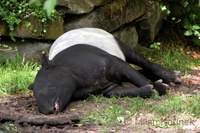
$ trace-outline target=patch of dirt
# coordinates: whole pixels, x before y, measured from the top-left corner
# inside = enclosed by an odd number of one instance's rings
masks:
[[[183,83],[182,84],[177,86],[171,87],[170,92],[170,93],[185,94],[194,94],[200,92],[200,66],[198,67],[197,67],[193,69],[189,69],[188,72],[189,75],[187,76],[182,76],[181,78],[183,79]]]
[[[44,115],[38,112],[38,108],[32,95],[26,96],[15,96],[8,98],[4,98],[0,99],[0,133],[1,131],[5,132],[40,133],[40,132],[45,133],[90,133],[103,132],[104,130],[101,125],[96,125],[90,122],[86,122],[82,124],[79,123],[81,117],[87,116],[88,110],[94,108],[98,104],[91,100],[83,101],[78,101],[70,103],[70,104],[65,111],[59,114],[55,115]],[[179,129],[179,130],[171,128],[164,128],[152,126],[148,126],[145,128],[144,126],[140,127],[140,125],[133,126],[132,124],[126,124],[116,124],[111,127],[108,132],[115,132],[126,133],[139,132],[143,133],[152,132],[160,132],[164,133],[183,132],[188,133],[193,132],[197,132],[198,129],[191,130],[191,128]],[[171,87],[169,94],[170,93],[180,94],[187,95],[192,95],[196,93],[200,92],[200,71],[199,67],[197,70],[189,70],[194,75],[185,76],[187,77],[182,77],[183,81],[182,85]],[[200,121],[197,121],[196,125],[200,124]]]

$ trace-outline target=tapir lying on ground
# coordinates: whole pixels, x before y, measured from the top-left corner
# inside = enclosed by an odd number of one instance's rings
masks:
[[[29,85],[28,89],[32,89],[40,112],[46,114],[57,113],[62,111],[66,108],[70,101],[87,98],[86,97],[91,94],[102,94],[108,97],[113,96],[117,96],[121,97],[125,96],[134,97],[138,96],[145,97],[150,97],[153,93],[153,89],[157,90],[160,95],[165,94],[169,84],[180,84],[181,80],[178,73],[173,71],[169,71],[156,64],[149,61],[139,54],[128,47],[122,42],[109,33],[103,30],[95,28],[82,28],[67,32],[58,38],[53,44],[49,53],[49,59],[43,52],[42,61],[42,67],[39,71],[33,84]],[[135,85],[137,87],[123,87],[121,82],[129,82]],[[141,67],[142,69],[138,71],[131,67],[129,63],[131,63]]]

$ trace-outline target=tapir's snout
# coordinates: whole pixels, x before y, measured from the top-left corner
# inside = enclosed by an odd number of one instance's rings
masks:
[[[53,107],[46,109],[48,108],[43,109],[39,109],[40,112],[46,115],[51,114],[57,114],[61,111],[59,111],[59,106],[58,105],[54,107]]]
[[[49,104],[40,102],[38,103],[39,109],[39,111],[44,114],[46,115],[51,114],[59,114],[57,113],[61,112],[60,108],[61,110],[59,102],[59,97],[57,97],[55,101],[52,103],[47,103]]]
[[[49,114],[53,114],[54,112],[54,107],[50,108],[41,108],[43,109],[39,108],[39,111],[43,114],[48,115]]]
[[[54,113],[54,114],[58,114],[59,112],[59,102],[58,104],[59,97],[57,97],[54,108],[53,107]]]

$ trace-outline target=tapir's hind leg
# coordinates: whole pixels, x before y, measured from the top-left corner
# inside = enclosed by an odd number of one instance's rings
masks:
[[[160,79],[160,77],[147,70],[143,69],[141,69],[137,71],[146,77],[146,78],[152,80],[150,81],[154,82]]]
[[[149,71],[144,69],[141,69],[137,71],[139,72],[143,75],[148,79],[149,79],[153,82],[154,82],[161,79],[158,75],[156,75],[153,73]],[[176,75],[179,80],[180,75],[181,77],[180,72],[176,71],[173,71],[175,75],[175,77]],[[167,84],[174,86],[175,84],[173,82],[171,82]]]
[[[116,40],[118,43],[120,47],[126,58],[127,63],[128,62],[139,66],[143,68],[142,69],[151,73],[161,78],[165,83],[169,84],[170,82],[177,83],[181,83],[182,81],[176,74],[175,72],[171,71],[169,71],[156,64],[152,62],[151,62],[142,56],[138,53],[134,51],[131,49],[118,39],[116,37]]]

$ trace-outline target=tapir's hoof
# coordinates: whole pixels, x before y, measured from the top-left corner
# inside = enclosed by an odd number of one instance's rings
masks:
[[[152,91],[154,87],[152,84],[147,84],[149,85],[146,85],[140,88],[148,90],[149,92],[153,92]]]
[[[172,82],[176,84],[181,84],[182,83],[182,79],[180,78],[181,76],[181,72],[179,71],[173,71],[173,72],[176,77],[176,79]]]
[[[168,89],[169,89],[169,85],[168,85],[164,83],[162,83],[163,81],[161,78],[159,81],[158,79],[155,83],[154,81],[154,86],[155,88],[158,92],[160,96],[166,94]]]
[[[169,85],[172,86],[176,86],[176,84],[172,82],[170,82]]]
[[[153,93],[152,89],[153,91],[153,85],[149,84],[141,87],[140,86],[140,90],[143,90],[140,95],[140,97],[147,98],[151,97]]]
[[[179,71],[173,71],[175,75],[175,76],[180,77],[181,77],[181,72]]]
[[[174,82],[174,83],[179,84],[183,83],[182,82],[182,79],[178,77],[177,77],[175,81]]]

